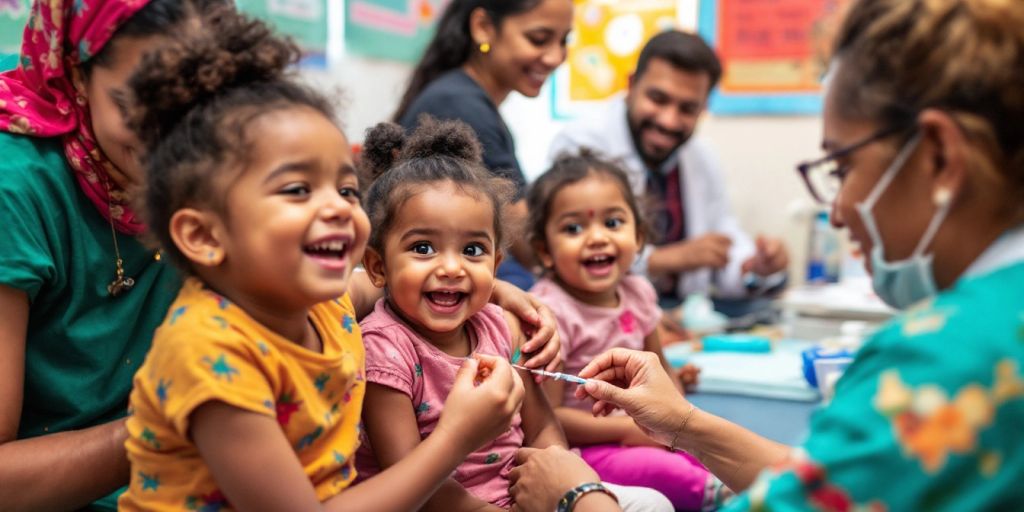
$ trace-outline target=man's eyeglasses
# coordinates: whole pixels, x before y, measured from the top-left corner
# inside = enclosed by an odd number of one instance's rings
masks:
[[[831,204],[836,198],[844,180],[850,169],[846,166],[839,164],[838,159],[846,156],[874,142],[891,135],[906,130],[905,125],[895,127],[886,127],[855,143],[831,152],[819,159],[798,164],[796,168],[802,177],[811,195],[820,203]]]

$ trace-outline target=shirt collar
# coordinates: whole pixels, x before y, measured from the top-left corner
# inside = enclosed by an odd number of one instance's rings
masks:
[[[1024,225],[1019,225],[1004,233],[981,254],[969,267],[965,273],[967,278],[990,273],[1001,268],[1024,261]]]

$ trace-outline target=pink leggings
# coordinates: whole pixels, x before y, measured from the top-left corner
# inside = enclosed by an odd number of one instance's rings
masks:
[[[685,452],[672,452],[662,448],[650,447],[631,447],[611,444],[580,447],[581,456],[598,474],[603,481],[621,485],[653,488],[666,496],[677,510],[700,510],[709,502],[704,498],[714,478],[704,466],[695,458]]]

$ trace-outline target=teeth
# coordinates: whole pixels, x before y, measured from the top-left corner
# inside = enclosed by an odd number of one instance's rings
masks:
[[[345,249],[346,245],[342,240],[332,240],[328,241],[313,245],[310,248],[315,251],[332,252],[341,252]]]
[[[449,306],[457,303],[461,294],[457,292],[440,292],[431,292],[430,297],[432,301],[441,305]]]
[[[592,257],[587,259],[586,262],[591,263],[602,263],[611,261],[613,257],[605,255],[606,256],[598,256]]]

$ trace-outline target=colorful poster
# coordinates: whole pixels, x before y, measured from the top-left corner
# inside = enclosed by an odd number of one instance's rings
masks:
[[[680,27],[679,0],[576,0],[574,27],[570,39],[566,64],[557,70],[553,79],[553,96],[552,109],[554,118],[570,118],[589,102],[600,102],[626,90],[630,74],[634,71],[639,53],[650,37],[662,31]]]
[[[450,0],[345,0],[345,47],[347,52],[367,57],[414,63],[418,61],[433,35],[436,23]]]
[[[281,33],[293,37],[303,50],[305,57],[304,64],[322,67],[326,61],[326,52],[328,41],[328,23],[327,0],[236,0],[237,7],[241,10],[268,21]]]
[[[0,59],[11,56],[19,55],[23,31],[27,21],[31,0],[0,0]]]
[[[711,111],[720,114],[815,114],[820,112],[820,80],[824,73],[838,11],[848,0],[701,0],[699,22],[701,35],[718,50],[724,66],[723,78],[711,101]]]

